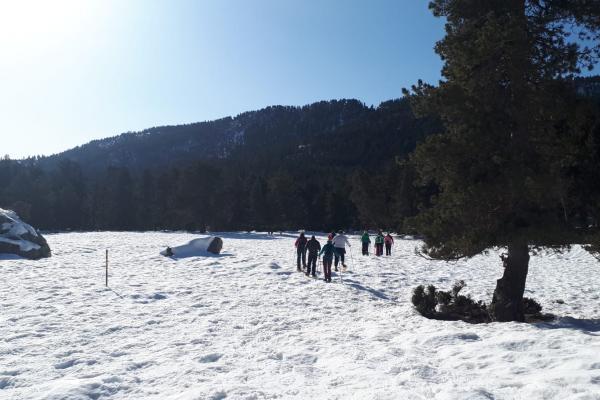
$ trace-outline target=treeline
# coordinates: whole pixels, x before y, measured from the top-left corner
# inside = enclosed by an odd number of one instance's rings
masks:
[[[300,227],[319,230],[355,227],[376,227],[397,228],[402,226],[404,219],[416,214],[418,197],[412,185],[412,170],[391,161],[375,172],[362,169],[335,169],[319,167],[282,168],[265,175],[249,170],[242,165],[236,167],[224,162],[199,161],[184,167],[176,167],[164,170],[146,170],[139,174],[132,173],[127,167],[110,167],[94,178],[85,178],[80,164],[64,159],[55,170],[46,171],[38,167],[5,159],[0,162],[0,204],[15,211],[38,228],[49,230],[148,230],[165,229],[206,230],[282,230]]]
[[[181,147],[181,137],[175,127],[169,127],[174,142],[166,142],[165,136],[131,134],[119,140],[114,139],[101,145],[84,146],[60,156],[15,161],[7,159],[0,161],[0,207],[13,209],[37,228],[49,230],[143,230],[170,229],[201,230],[281,230],[301,228],[319,230],[346,228],[377,228],[402,229],[405,220],[415,214],[425,190],[413,187],[414,173],[409,164],[402,162],[422,138],[437,127],[432,119],[415,119],[407,100],[385,102],[377,108],[370,108],[356,101],[321,102],[301,108],[273,107],[239,116],[229,122],[244,133],[243,141],[228,149],[228,154],[202,152],[195,161],[175,157],[168,165],[152,161],[144,150],[144,163],[140,162],[136,148],[151,148],[150,153]],[[86,151],[90,152],[93,169],[85,160]],[[210,137],[203,131],[198,133],[206,143]],[[182,126],[183,134],[189,135],[189,126]],[[135,165],[126,162],[129,158],[137,159]],[[212,137],[213,142],[219,142],[222,137]]]

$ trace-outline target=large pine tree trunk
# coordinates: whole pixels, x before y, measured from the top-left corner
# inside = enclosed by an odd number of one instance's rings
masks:
[[[502,278],[497,281],[497,285],[494,293],[490,311],[493,319],[500,322],[515,321],[524,322],[523,303],[523,296],[528,272],[529,254],[528,246],[526,242],[510,243],[508,249],[508,255],[503,259],[504,263],[504,273]]]

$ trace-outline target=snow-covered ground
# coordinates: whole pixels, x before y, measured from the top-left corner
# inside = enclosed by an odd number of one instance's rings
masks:
[[[475,325],[427,320],[416,314],[410,303],[412,287],[425,282],[447,289],[458,278],[469,284],[464,290],[475,298],[489,300],[502,268],[496,253],[453,264],[428,261],[413,254],[417,241],[398,240],[392,258],[361,257],[357,236],[350,239],[354,245],[349,273],[329,284],[295,273],[292,235],[270,237],[263,234],[225,234],[222,255],[174,260],[158,255],[167,245],[183,244],[197,236],[185,233],[149,233],[78,233],[47,235],[54,257],[40,261],[0,259],[0,398],[7,399],[362,399],[600,399],[600,264],[579,247],[564,255],[532,256],[527,295],[538,299],[546,311],[562,316],[557,322],[536,325],[512,323]],[[104,251],[110,249],[110,288],[104,288]]]

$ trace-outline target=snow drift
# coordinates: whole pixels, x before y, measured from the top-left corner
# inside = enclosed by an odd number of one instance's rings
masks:
[[[206,255],[206,253],[219,254],[223,245],[222,239],[214,236],[210,236],[208,237],[195,239],[184,245],[170,248],[172,254],[168,254],[168,249],[161,252],[160,254],[164,256],[172,256],[178,258],[192,257]]]
[[[51,251],[44,237],[34,228],[21,220],[15,212],[10,210],[5,210],[0,208],[0,254],[12,254],[29,259],[38,259],[51,256]]]

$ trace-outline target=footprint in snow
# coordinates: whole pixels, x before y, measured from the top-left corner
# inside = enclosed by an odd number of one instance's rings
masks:
[[[126,367],[127,370],[131,371],[140,369],[145,368],[154,364],[150,361],[143,361],[141,362],[135,362]]]
[[[66,369],[71,367],[77,363],[77,360],[69,360],[67,361],[61,362],[54,365],[54,368],[57,369]]]
[[[14,378],[10,377],[0,377],[0,390],[6,389],[14,386]]]
[[[198,360],[201,363],[212,363],[218,361],[221,357],[222,359],[222,354],[216,353],[211,353],[213,354],[209,354],[202,357]]]
[[[227,396],[225,392],[221,391],[220,391],[213,394],[208,398],[211,400],[222,400],[226,398]]]

